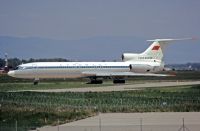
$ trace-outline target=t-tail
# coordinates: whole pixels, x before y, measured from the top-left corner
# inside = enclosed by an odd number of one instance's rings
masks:
[[[139,54],[129,53],[124,53],[122,56],[122,60],[125,62],[139,61],[150,62],[158,62],[163,63],[163,58],[165,49],[168,44],[175,41],[184,40],[190,40],[194,38],[183,38],[181,39],[162,39],[146,40],[152,42],[153,42],[144,52]]]

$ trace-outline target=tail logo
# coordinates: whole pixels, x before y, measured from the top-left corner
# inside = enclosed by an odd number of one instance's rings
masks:
[[[159,50],[160,46],[158,45],[156,45],[151,49],[156,51]]]

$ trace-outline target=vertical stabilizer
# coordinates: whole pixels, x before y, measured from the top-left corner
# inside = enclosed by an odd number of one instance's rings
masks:
[[[153,42],[150,47],[146,49],[141,55],[148,56],[148,57],[152,57],[152,59],[162,62],[163,61],[164,51],[167,45],[172,42],[174,41],[183,40],[188,40],[193,38],[184,38],[182,39],[162,39],[148,40],[146,41],[151,41]]]

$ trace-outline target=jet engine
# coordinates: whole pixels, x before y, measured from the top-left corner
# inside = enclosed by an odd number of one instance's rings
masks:
[[[138,56],[138,54],[128,53],[123,53],[122,56],[122,61],[125,61],[123,62],[133,60]]]
[[[143,64],[131,64],[129,65],[130,71],[138,73],[141,73],[152,72],[154,67],[149,65]]]

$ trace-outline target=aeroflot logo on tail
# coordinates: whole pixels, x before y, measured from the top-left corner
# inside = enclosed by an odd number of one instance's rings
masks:
[[[155,45],[152,49],[153,50],[159,50],[160,46],[159,45]]]

